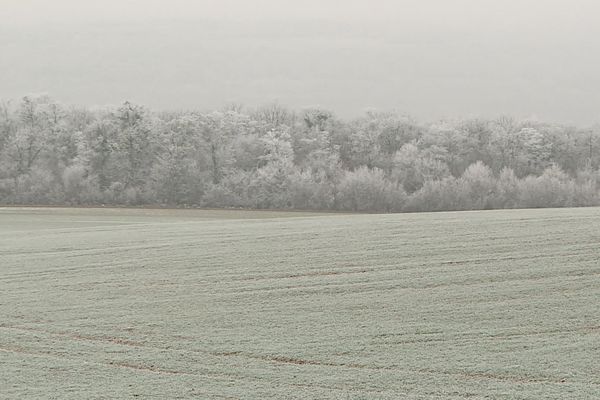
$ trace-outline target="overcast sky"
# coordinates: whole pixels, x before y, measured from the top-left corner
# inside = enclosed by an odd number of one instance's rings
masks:
[[[600,2],[591,0],[342,0],[193,0],[0,0],[0,98],[18,98],[29,93],[46,92],[63,102],[92,105],[115,104],[128,99],[159,109],[192,108],[216,108],[232,100],[252,106],[275,101],[297,108],[316,106],[327,107],[343,117],[357,116],[366,109],[394,109],[429,120],[446,117],[513,115],[584,125],[600,121],[600,27]]]

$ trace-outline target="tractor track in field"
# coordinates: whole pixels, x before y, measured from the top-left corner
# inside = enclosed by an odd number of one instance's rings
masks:
[[[11,346],[13,347],[0,346],[0,353],[7,353],[38,357],[43,357],[78,363],[89,364],[101,366],[162,375],[180,375],[193,377],[200,375],[245,382],[250,381],[273,384],[265,378],[246,375],[230,374],[211,371],[198,371],[190,372],[163,368],[153,364],[144,365],[127,362],[113,361],[104,362],[84,360],[60,355],[47,351],[34,351],[21,347]],[[324,385],[316,383],[300,383],[279,381],[278,385],[309,389],[313,389],[317,388],[329,391],[333,390],[344,392],[350,388],[343,386],[338,386]],[[353,391],[361,393],[381,393],[381,390],[374,390],[362,388],[353,388]],[[238,399],[240,398],[219,395],[218,398]]]
[[[309,278],[319,276],[325,276],[348,275],[370,273],[401,272],[413,271],[425,268],[444,268],[445,266],[458,265],[483,264],[493,262],[520,261],[525,261],[537,259],[553,259],[559,257],[565,258],[586,256],[586,253],[558,253],[525,256],[519,257],[511,256],[491,258],[479,258],[460,260],[436,261],[432,261],[428,263],[422,263],[410,265],[405,265],[391,264],[388,266],[382,266],[365,268],[361,263],[353,266],[357,268],[353,270],[343,269],[330,269],[316,270],[304,273],[281,275],[235,275],[229,278],[229,282],[252,281],[261,281]],[[324,286],[328,284],[320,284]],[[262,290],[260,288],[255,290]]]
[[[287,296],[304,295],[322,293],[345,293],[352,289],[352,293],[363,293],[398,290],[428,290],[455,287],[468,287],[489,284],[496,284],[516,282],[539,282],[550,279],[555,279],[559,277],[594,277],[600,275],[600,270],[593,271],[589,272],[583,272],[579,271],[557,275],[529,276],[514,276],[506,278],[496,278],[465,280],[459,282],[437,283],[431,283],[420,286],[416,285],[411,285],[393,284],[399,280],[397,277],[377,279],[371,279],[367,281],[360,282],[318,283],[302,285],[289,285],[273,287],[255,288],[233,288],[230,294],[234,296],[242,296],[246,294],[261,293],[282,292]]]
[[[334,363],[279,356],[261,356],[235,352],[229,353],[209,353],[213,355],[232,356],[241,356],[245,358],[259,360],[272,363],[299,366],[314,366],[379,371],[400,372],[406,374],[445,375],[467,379],[488,380],[524,384],[561,384],[578,383],[564,378],[536,377],[525,377],[514,375],[504,375],[488,373],[463,371],[459,372],[430,369],[404,369],[393,366],[373,366],[351,363]],[[80,363],[125,369],[135,371],[165,375],[176,375],[195,376],[202,375],[242,381],[251,380],[264,383],[266,379],[248,376],[241,376],[234,374],[228,374],[209,371],[196,371],[192,372],[168,369],[151,364],[147,365],[136,364],[127,362],[112,361],[102,362],[85,360],[58,355],[54,353],[45,351],[33,351],[20,347],[14,347],[0,346],[0,352],[39,357],[46,357]],[[281,381],[278,383],[286,386],[345,391],[349,388],[315,384],[301,384]],[[360,387],[353,390],[360,392],[381,393],[381,390],[367,390]],[[600,386],[598,382],[586,382],[586,384]]]
[[[45,335],[67,338],[72,340],[119,345],[137,348],[145,348],[163,351],[200,353],[216,357],[235,357],[277,364],[301,366],[311,366],[379,371],[398,372],[409,374],[445,375],[468,379],[490,380],[524,384],[557,384],[576,383],[565,378],[547,377],[529,377],[514,375],[505,375],[482,372],[464,371],[457,372],[423,368],[412,369],[408,368],[400,368],[394,365],[370,365],[357,363],[331,362],[278,355],[262,355],[249,353],[241,351],[227,351],[221,352],[195,349],[191,350],[177,349],[170,347],[148,345],[142,342],[114,337],[101,337],[76,333],[54,332],[35,328],[0,325],[0,329],[38,333]],[[147,372],[170,375],[202,375],[219,376],[228,379],[255,379],[249,376],[240,377],[235,374],[227,374],[209,371],[197,372],[183,371],[164,368],[153,364],[144,365],[118,361],[98,362],[83,361],[83,362]],[[490,338],[524,336],[559,333],[569,333],[581,331],[592,332],[600,331],[600,326],[587,326],[576,329],[551,330],[538,332],[520,333],[505,335],[488,335],[481,338]],[[82,360],[63,356],[47,351],[34,351],[20,347],[10,347],[0,346],[0,351],[4,352],[37,356],[44,356],[81,362]],[[585,382],[591,385],[600,386],[600,382]],[[392,344],[408,344],[413,342],[407,341]],[[324,389],[337,389],[329,386],[323,386]],[[413,343],[427,342],[428,340],[421,341],[417,340]],[[473,338],[462,338],[466,340],[477,340]],[[295,387],[296,383],[285,383]],[[457,341],[451,339],[441,340],[442,341]]]

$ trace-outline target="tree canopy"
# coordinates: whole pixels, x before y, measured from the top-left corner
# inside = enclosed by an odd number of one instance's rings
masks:
[[[295,111],[276,104],[245,110],[240,104],[209,112],[156,112],[128,101],[118,107],[93,110],[63,105],[47,96],[26,96],[18,102],[0,103],[0,204],[108,205],[137,205],[338,210],[384,212],[458,210],[527,207],[589,206],[599,204],[600,129],[575,127],[511,118],[450,120],[424,123],[396,113],[369,112],[353,120],[342,120],[326,110],[315,108]]]

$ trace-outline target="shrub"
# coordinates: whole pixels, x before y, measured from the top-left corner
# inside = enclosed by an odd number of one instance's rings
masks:
[[[346,172],[340,183],[338,190],[339,196],[339,205],[341,209],[356,211],[401,211],[404,205],[406,198],[406,194],[400,186],[385,179],[383,171],[377,168],[371,169],[364,166],[354,171],[350,171]]]

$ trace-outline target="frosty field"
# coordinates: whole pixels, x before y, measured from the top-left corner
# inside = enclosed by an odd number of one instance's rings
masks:
[[[0,208],[0,399],[149,399],[600,399],[600,208],[379,215],[349,215],[269,212],[168,210]]]

